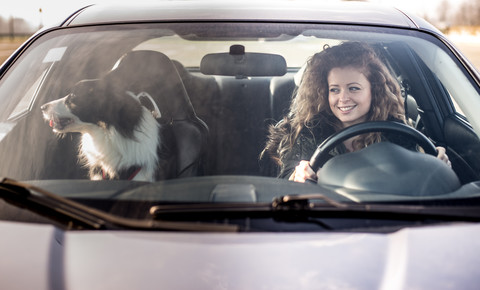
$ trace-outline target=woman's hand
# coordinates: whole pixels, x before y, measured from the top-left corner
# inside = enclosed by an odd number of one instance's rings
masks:
[[[436,147],[438,154],[437,153],[437,158],[444,162],[450,167],[451,167],[451,162],[450,162],[448,157],[446,153],[446,149],[443,147],[440,146]]]
[[[309,161],[303,160],[295,167],[295,170],[289,178],[289,180],[295,181],[298,182],[302,182],[304,183],[307,179],[316,180],[317,180],[317,176],[316,174],[310,166]]]
[[[310,166],[309,161],[303,160],[295,167],[294,173],[293,171],[292,175],[289,178],[289,180],[303,183],[307,180],[309,179],[313,180],[317,180],[317,176],[316,174]],[[439,147],[436,147],[438,153],[436,157],[445,163],[450,167],[451,167],[451,163],[446,153],[446,149],[443,147],[437,146]]]

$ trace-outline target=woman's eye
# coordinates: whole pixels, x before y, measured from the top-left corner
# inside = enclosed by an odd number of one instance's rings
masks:
[[[359,91],[361,89],[358,87],[350,87],[349,90],[355,92],[355,91]]]
[[[330,88],[329,92],[332,93],[338,93],[339,91],[339,89],[337,88]]]

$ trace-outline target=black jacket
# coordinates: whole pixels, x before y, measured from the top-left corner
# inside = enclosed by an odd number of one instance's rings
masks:
[[[326,126],[316,126],[318,127],[310,128],[304,127],[296,140],[292,149],[281,159],[282,163],[279,175],[280,178],[289,178],[301,160],[305,160],[309,161],[316,149],[326,138],[335,133],[333,129]],[[411,150],[417,150],[416,143],[408,139],[403,138],[399,135],[390,133],[382,134],[382,141],[392,142]],[[343,154],[348,152],[346,148],[342,143],[329,152],[330,158],[340,154]]]

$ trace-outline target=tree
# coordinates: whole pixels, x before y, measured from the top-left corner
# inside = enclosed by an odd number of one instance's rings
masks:
[[[463,2],[462,2],[457,11],[454,18],[454,22],[456,25],[471,26],[480,26],[480,0],[468,0]]]

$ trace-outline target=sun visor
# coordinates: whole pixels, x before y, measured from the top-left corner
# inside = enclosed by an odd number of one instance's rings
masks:
[[[203,74],[210,75],[234,76],[239,78],[248,77],[273,76],[283,76],[287,71],[286,61],[281,55],[261,53],[246,53],[242,45],[232,45],[229,53],[220,53],[208,54],[203,57],[200,66],[200,70]]]

